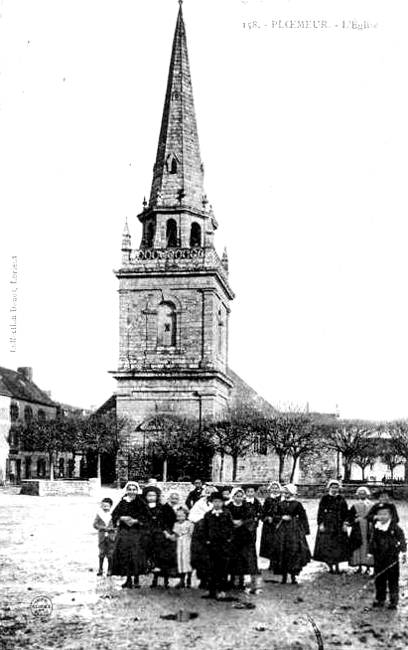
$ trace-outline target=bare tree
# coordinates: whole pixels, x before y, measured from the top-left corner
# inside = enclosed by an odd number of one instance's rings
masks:
[[[117,454],[121,446],[121,437],[122,431],[129,425],[129,420],[124,417],[118,417],[115,411],[111,410],[103,413],[95,413],[86,418],[77,419],[80,432],[78,439],[77,446],[84,452],[94,452],[97,456],[97,477],[101,478],[101,453],[109,453],[113,455],[116,461]]]
[[[388,454],[388,460],[382,459],[389,465],[392,476],[394,470],[397,465],[403,462],[405,463],[405,480],[408,484],[408,420],[397,420],[388,423],[384,427],[390,435],[389,451],[393,453]],[[391,471],[390,459],[393,464],[398,458],[401,459],[394,466]],[[394,454],[396,457],[393,461]]]
[[[198,476],[207,478],[214,453],[214,445],[206,431],[196,422],[170,415],[156,417],[153,422],[153,427],[149,432],[148,449],[161,458],[163,463],[163,480],[167,480],[168,472],[175,474],[177,478],[181,475],[192,477]]]
[[[74,451],[79,441],[79,431],[77,421],[73,418],[65,418],[63,419],[58,419],[39,421],[33,421],[27,428],[23,429],[21,436],[23,448],[31,451],[42,451],[47,453],[49,457],[50,467],[50,480],[54,480],[54,468],[56,456],[58,452]]]
[[[351,468],[352,463],[367,449],[369,437],[376,429],[376,424],[358,420],[342,420],[332,427],[328,427],[326,433],[324,440],[324,445],[328,448],[341,453],[344,465],[344,477],[346,481],[350,480]]]
[[[379,449],[378,440],[367,438],[365,445],[362,441],[355,453],[352,459],[353,463],[360,467],[362,474],[362,480],[365,481],[365,470],[379,455]]]
[[[232,480],[235,480],[237,475],[238,459],[247,455],[252,449],[254,440],[254,436],[259,429],[259,412],[248,406],[243,406],[230,409],[226,418],[218,422],[204,423],[204,429],[210,436],[216,452],[220,453],[222,462],[224,455],[230,455],[232,458],[233,469],[232,474]]]

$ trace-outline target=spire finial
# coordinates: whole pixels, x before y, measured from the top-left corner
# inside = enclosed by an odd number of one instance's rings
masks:
[[[183,2],[183,0],[178,0],[178,1],[181,9]]]

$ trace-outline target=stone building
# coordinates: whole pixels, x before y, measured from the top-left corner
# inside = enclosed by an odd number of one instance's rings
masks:
[[[142,229],[140,246],[132,250],[130,231],[126,222],[122,240],[122,266],[115,274],[119,280],[119,368],[111,373],[118,382],[113,400],[108,400],[109,408],[115,408],[117,415],[132,419],[131,443],[143,445],[149,423],[158,414],[175,414],[200,420],[221,419],[245,384],[228,367],[228,336],[230,304],[235,296],[229,284],[227,252],[219,256],[214,245],[217,221],[204,189],[204,168],[200,153],[183,13],[180,3],[173,44],[163,114],[149,201],[144,200],[142,212],[138,216]]]
[[[20,367],[16,371],[0,366],[0,485],[6,481],[19,484],[22,479],[50,478],[50,460],[47,452],[38,450],[27,451],[22,444],[21,435],[22,430],[33,422],[51,420],[68,416],[83,415],[89,415],[89,411],[56,402],[51,397],[50,393],[39,388],[33,381],[33,369],[29,367]],[[79,477],[86,465],[86,458],[80,453],[74,454],[69,451],[60,451],[55,459],[54,472],[56,478],[68,478]]]
[[[22,427],[29,425],[34,419],[41,420],[56,418],[58,406],[50,397],[48,393],[40,389],[33,381],[33,369],[28,367],[21,367],[16,371],[2,367],[0,367],[0,412],[0,470],[4,480],[9,478],[14,482],[20,482],[21,478],[43,477],[47,475],[49,462],[45,453],[41,452],[26,452],[22,447],[19,433]]]

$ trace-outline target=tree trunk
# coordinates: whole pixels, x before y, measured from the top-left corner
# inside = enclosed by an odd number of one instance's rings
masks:
[[[293,461],[290,478],[290,482],[292,483],[294,479],[296,469],[298,460],[298,458],[297,456],[293,456]]]
[[[282,483],[283,479],[284,463],[285,459],[285,455],[281,454],[278,454],[279,460],[278,472],[279,478],[279,483]]]
[[[362,481],[366,480],[365,479],[365,467],[362,466],[361,468],[362,474]]]
[[[224,453],[225,452],[221,451],[220,456],[220,463],[219,478],[220,482],[223,482],[223,478],[224,462]]]
[[[234,455],[233,455],[232,458],[233,462],[233,466],[232,479],[234,482],[236,479],[237,472],[238,456]]]
[[[97,456],[97,478],[100,479],[101,479],[101,455],[98,451]]]
[[[163,463],[163,479],[162,479],[164,483],[167,482],[167,458],[164,458]]]
[[[389,465],[390,469],[391,481],[394,482],[394,467],[390,466]]]
[[[350,481],[351,469],[351,465],[350,461],[346,460],[344,460],[344,481],[346,482]]]
[[[49,456],[50,460],[50,481],[53,481],[54,479],[54,456],[52,451]]]

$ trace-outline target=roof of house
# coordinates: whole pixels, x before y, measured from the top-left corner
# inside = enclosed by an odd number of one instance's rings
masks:
[[[254,408],[265,416],[271,416],[277,413],[279,411],[262,397],[229,367],[228,370],[228,374],[234,382],[234,386],[231,392],[229,403],[232,408],[241,406]]]
[[[12,395],[3,381],[1,375],[0,376],[0,395],[7,396],[11,397]]]
[[[33,403],[37,403],[50,406],[56,406],[56,403],[48,396],[46,392],[42,390],[32,381],[26,378],[23,374],[13,370],[2,367],[0,367],[0,387],[4,387],[7,392],[5,393],[13,398]]]

